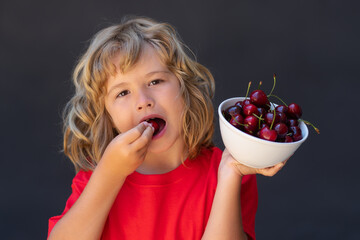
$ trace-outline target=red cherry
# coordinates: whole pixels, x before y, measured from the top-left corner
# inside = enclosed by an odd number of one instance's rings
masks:
[[[257,117],[250,115],[252,116],[247,116],[244,120],[244,125],[245,125],[244,127],[247,132],[253,133],[257,130],[258,126],[258,118],[255,118]]]
[[[277,133],[280,138],[284,138],[287,134],[288,132],[288,128],[285,123],[279,122],[281,123],[276,123],[278,124],[274,125],[274,129]]]
[[[277,137],[277,132],[274,130],[270,130],[270,128],[266,126],[267,127],[265,127],[260,130],[260,135],[259,133],[260,138],[270,141],[276,141]]]
[[[291,134],[292,132],[291,137],[292,137],[294,141],[298,141],[302,139],[302,133],[301,129],[297,126],[291,126],[290,129]]]
[[[298,119],[302,116],[302,111],[301,107],[297,104],[295,103],[293,103],[288,106],[288,113],[287,113],[291,118]]]
[[[146,122],[149,122],[151,124],[154,129],[154,134],[152,135],[156,135],[160,128],[159,124],[153,119],[151,119]]]
[[[270,103],[268,104],[267,104],[263,106],[262,107],[267,111],[269,111],[271,107]]]
[[[264,115],[268,112],[264,109],[266,108],[259,107],[261,108],[258,108],[259,116],[266,116]]]
[[[227,119],[229,122],[233,116],[236,115],[241,114],[241,110],[242,111],[240,107],[238,106],[232,106],[228,107],[224,112],[224,116],[226,120]]]
[[[266,123],[271,126],[272,122],[273,122],[274,114],[273,112],[269,112],[265,114],[264,118]],[[275,117],[274,124],[275,124],[279,122],[280,122],[280,118],[278,114],[277,113]]]
[[[242,101],[241,105],[244,107],[246,105],[251,104],[250,99],[246,99]]]
[[[241,108],[242,110],[242,105],[243,101],[240,101],[236,102],[234,106],[237,106]]]
[[[269,101],[266,94],[261,90],[254,90],[250,95],[250,99],[251,103],[252,103],[258,107],[262,107],[267,105],[268,103],[269,105]]]
[[[298,121],[295,119],[288,119],[287,121],[287,125],[290,126],[298,126]]]
[[[289,108],[284,105],[279,105],[275,108],[276,112],[286,113],[284,114],[286,114],[288,110],[288,109]]]
[[[259,112],[257,108],[254,104],[246,104],[248,105],[244,105],[243,110],[244,115],[249,116],[254,114],[259,115]]]
[[[287,122],[287,118],[286,114],[281,112],[279,112],[275,113],[279,116],[280,122],[286,123]]]
[[[229,120],[230,124],[239,129],[241,128],[244,121],[244,119],[242,115],[240,114],[235,114],[237,115],[233,115],[230,121]]]
[[[229,107],[227,110],[227,111],[231,116],[239,114],[241,114],[241,108],[238,106],[231,106],[233,107]]]
[[[284,142],[294,142],[293,138],[289,136],[286,136]]]

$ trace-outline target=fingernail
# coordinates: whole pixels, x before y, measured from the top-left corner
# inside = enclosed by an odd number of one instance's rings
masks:
[[[144,123],[146,127],[151,127],[154,132],[155,130],[155,129],[151,123],[145,121]]]

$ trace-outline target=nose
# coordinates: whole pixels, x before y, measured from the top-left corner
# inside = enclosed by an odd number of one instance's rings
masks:
[[[141,91],[140,93],[139,91],[138,102],[137,100],[136,108],[138,111],[143,110],[147,108],[152,108],[154,105],[154,101],[152,97],[145,91]]]

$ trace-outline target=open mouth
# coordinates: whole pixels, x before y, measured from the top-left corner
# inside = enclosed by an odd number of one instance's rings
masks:
[[[151,124],[154,128],[154,132],[153,136],[155,136],[164,129],[164,128],[166,124],[166,123],[163,119],[159,118],[149,118],[151,119],[147,119],[146,121]]]

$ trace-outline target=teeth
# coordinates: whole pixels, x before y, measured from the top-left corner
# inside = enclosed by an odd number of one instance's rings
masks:
[[[150,118],[145,121],[153,120],[156,118]]]

